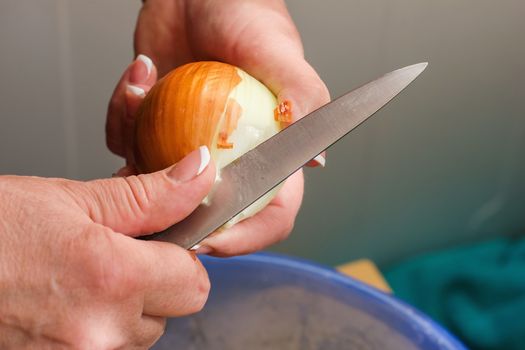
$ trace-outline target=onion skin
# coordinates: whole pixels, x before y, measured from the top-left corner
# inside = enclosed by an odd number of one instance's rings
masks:
[[[158,82],[148,93],[139,109],[136,121],[134,155],[137,168],[142,174],[157,171],[172,165],[194,150],[203,145],[207,145],[220,174],[220,169],[278,132],[283,121],[288,121],[291,117],[291,105],[286,101],[278,107],[276,99],[272,92],[257,80],[238,68],[228,64],[217,62],[194,62],[180,67],[171,72]],[[225,225],[227,227],[252,215],[264,208],[278,192],[278,186],[243,211]],[[207,198],[207,202],[214,199]]]
[[[139,171],[148,173],[163,169],[177,162],[192,151],[203,145],[211,149],[230,93],[241,81],[241,77],[237,73],[237,68],[227,64],[216,62],[196,62],[179,67],[168,74],[153,87],[145,98],[139,110],[136,121],[135,148],[135,161]]]

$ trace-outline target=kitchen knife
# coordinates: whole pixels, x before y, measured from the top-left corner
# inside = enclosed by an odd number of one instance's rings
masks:
[[[215,184],[209,204],[202,204],[182,221],[160,232],[142,238],[142,239],[172,242],[188,250],[215,231],[247,207],[299,169],[305,164],[355,128],[384,106],[414,80],[426,67],[428,63],[420,63],[393,71],[346,94],[327,104],[294,123],[223,168],[220,174],[220,181]]]

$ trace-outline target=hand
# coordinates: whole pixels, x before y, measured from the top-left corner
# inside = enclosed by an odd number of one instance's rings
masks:
[[[294,121],[331,100],[328,90],[315,71],[305,60],[299,35],[282,0],[203,0],[199,1],[147,0],[140,13],[135,33],[135,53],[148,55],[158,67],[160,76],[185,63],[202,60],[219,60],[240,67],[261,81],[276,94],[279,103],[287,100],[292,102]],[[223,256],[250,253],[286,238],[291,230],[302,200],[303,190],[303,175],[299,171],[288,179],[275,199],[263,211],[220,234],[214,235],[203,242],[200,252]],[[135,61],[128,69],[116,89],[109,107],[107,127],[107,145],[113,152],[126,158],[129,165],[133,165],[132,151],[133,117],[141,98],[126,87],[130,84],[138,86],[146,93],[157,78],[157,71],[154,67],[148,70],[147,65],[152,66],[149,59]],[[324,166],[324,157],[319,157],[319,162]]]
[[[164,332],[165,317],[186,315],[200,310],[208,297],[209,283],[205,269],[194,255],[173,244],[132,239],[143,234],[161,230],[185,217],[201,202],[212,186],[215,175],[213,163],[206,167],[205,150],[198,149],[171,168],[152,174],[85,182],[31,177],[0,176],[0,242],[0,349],[34,348],[39,349],[74,348],[89,349],[146,349]]]

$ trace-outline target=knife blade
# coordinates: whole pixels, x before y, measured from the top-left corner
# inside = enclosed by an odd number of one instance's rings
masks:
[[[201,241],[299,169],[305,164],[358,126],[384,106],[413,81],[427,66],[426,62],[409,66],[393,71],[350,92],[325,105],[292,124],[223,168],[220,175],[221,180],[216,183],[209,204],[202,204],[185,219],[163,231],[142,238],[142,239],[172,242],[188,250]]]

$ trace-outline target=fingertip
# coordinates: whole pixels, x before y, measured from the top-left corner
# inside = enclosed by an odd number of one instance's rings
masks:
[[[143,54],[139,54],[137,57],[137,60],[142,62],[146,67],[147,71],[147,75],[148,77],[151,73],[154,65],[152,59],[147,56]]]
[[[190,251],[191,251],[198,255],[208,255],[212,253],[213,252],[213,248],[212,248],[208,245],[204,243],[200,244],[197,244],[190,249]]]
[[[144,84],[149,86],[153,86],[156,83],[158,74],[157,68],[155,64],[152,59],[148,56],[144,54],[139,54],[136,59],[134,63],[136,63],[138,67],[137,69],[138,73],[138,81],[132,81],[133,83]]]
[[[150,79],[154,72],[154,64],[152,60],[147,56],[143,54],[139,54],[136,58],[131,65],[129,69],[129,82],[133,84],[144,84],[150,81]]]
[[[192,181],[195,178],[200,176],[208,167],[212,162],[208,146],[204,145],[191,152],[173,166],[167,170],[167,176],[177,183],[184,183]]]

